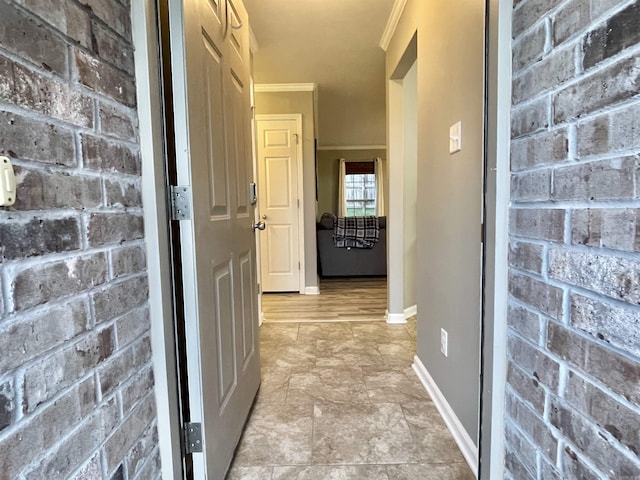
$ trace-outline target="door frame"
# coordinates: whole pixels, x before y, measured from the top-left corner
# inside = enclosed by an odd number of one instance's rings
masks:
[[[136,51],[135,67],[138,108],[141,162],[144,174],[142,178],[143,215],[145,227],[145,241],[147,249],[147,261],[151,331],[152,362],[154,374],[158,438],[162,477],[178,479],[184,477],[181,443],[181,419],[178,380],[178,371],[173,303],[173,292],[170,245],[169,218],[167,202],[168,194],[166,186],[163,121],[160,63],[160,48],[157,7],[157,0],[142,0],[131,3],[132,37]]]
[[[155,382],[158,440],[163,478],[182,478],[181,431],[173,314],[168,222],[164,176],[163,140],[159,69],[159,47],[156,8],[156,0],[131,1],[132,37],[136,51],[135,62],[141,159],[143,171],[142,183],[151,326],[152,359]],[[500,480],[504,463],[504,394],[506,382],[506,333],[509,176],[510,108],[511,70],[510,66],[512,1],[486,0],[488,16],[488,39],[485,49],[488,56],[488,71],[487,168],[496,175],[488,175],[487,229],[485,294],[494,300],[485,304],[485,316],[494,320],[485,323],[483,332],[486,357],[483,363],[483,403],[481,409],[480,474],[481,479]]]
[[[304,195],[303,170],[304,166],[303,151],[303,115],[298,113],[296,114],[255,114],[255,124],[256,136],[258,131],[258,122],[263,121],[295,121],[298,140],[296,146],[296,156],[297,176],[296,181],[298,189],[298,250],[300,266],[298,274],[299,278],[298,283],[300,294],[305,294],[306,288],[306,281],[305,268],[306,264],[305,257],[304,206]],[[256,149],[256,169],[259,171],[261,163],[258,150],[258,141],[257,137],[254,148]],[[259,174],[257,178],[258,186],[258,206],[257,211],[260,212],[261,202],[260,187],[259,180]],[[258,242],[258,247],[260,258],[262,258],[262,252],[260,246],[260,242]],[[263,288],[261,275],[259,280],[261,292]],[[260,268],[260,276],[263,270]],[[262,318],[262,312],[260,314]]]

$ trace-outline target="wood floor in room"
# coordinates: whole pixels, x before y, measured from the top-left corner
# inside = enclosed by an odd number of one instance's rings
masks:
[[[322,279],[320,283],[320,295],[301,295],[297,293],[263,293],[262,300],[263,321],[268,322],[328,322],[351,321],[385,321],[385,314],[387,306],[387,277],[361,277],[359,278],[330,278]]]

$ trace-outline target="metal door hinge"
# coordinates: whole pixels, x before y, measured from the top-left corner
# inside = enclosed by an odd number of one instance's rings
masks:
[[[171,220],[177,221],[184,220],[191,220],[191,209],[190,205],[191,193],[191,186],[170,186],[171,208]]]
[[[188,454],[202,452],[202,434],[201,423],[189,422],[184,424],[183,430],[184,438],[185,454]]]

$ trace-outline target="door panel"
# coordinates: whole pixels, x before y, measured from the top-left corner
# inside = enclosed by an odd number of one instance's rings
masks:
[[[264,163],[265,165],[265,179],[267,183],[266,192],[266,209],[290,209],[293,205],[293,201],[291,189],[291,157],[265,157]]]
[[[300,165],[299,150],[296,139],[301,128],[297,120],[284,119],[278,120],[258,118],[258,159],[260,202],[260,213],[266,224],[266,229],[260,237],[261,265],[261,287],[264,292],[283,291],[300,291],[301,285],[300,253],[301,249],[299,230],[300,223],[299,188],[299,173]]]
[[[228,206],[227,170],[228,172],[227,159],[225,154],[224,133],[224,128],[209,129],[206,136],[207,144],[207,157],[209,161],[209,180],[211,187],[210,194],[211,216],[225,216],[229,215]],[[222,56],[208,37],[203,35],[204,47],[203,51],[205,70],[205,83],[206,87],[204,92],[206,109],[206,125],[224,125],[222,74]]]
[[[233,264],[229,262],[214,272],[215,286],[214,294],[216,309],[215,313],[216,333],[216,339],[218,346],[218,359],[217,357],[219,383],[218,388],[218,405],[223,408],[226,401],[230,396],[235,385],[237,372],[234,347],[234,330],[235,318],[233,302],[233,283],[232,278]]]
[[[227,2],[220,0],[170,0],[176,143],[178,180],[181,185],[191,185],[192,203],[192,220],[180,222],[182,257],[190,421],[202,423],[203,452],[192,454],[195,479],[224,480],[260,382],[258,335],[255,235],[251,227],[254,211],[248,199],[248,185],[251,180],[252,164],[249,132],[251,117],[248,86],[250,69],[244,60],[248,59],[248,18],[241,2],[235,1],[233,9],[242,27],[233,31],[242,42],[232,41],[227,21]],[[238,45],[247,50],[238,55]]]

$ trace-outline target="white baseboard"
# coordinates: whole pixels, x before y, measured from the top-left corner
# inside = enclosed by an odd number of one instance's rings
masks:
[[[260,326],[264,323],[265,317],[263,312],[260,312],[259,317],[259,326]]]
[[[320,294],[320,290],[318,286],[314,286],[310,287],[305,287],[304,294],[307,295],[318,295]]]
[[[407,319],[413,316],[417,315],[417,305],[413,305],[409,307],[404,309],[404,315],[406,319]]]
[[[403,324],[407,323],[406,320],[404,313],[399,313],[397,314],[393,313],[389,313],[388,310],[385,313],[385,318],[387,323],[390,324]]]
[[[417,355],[414,358],[413,369],[429,394],[462,453],[469,466],[477,478],[478,474],[478,449],[433,379]]]

